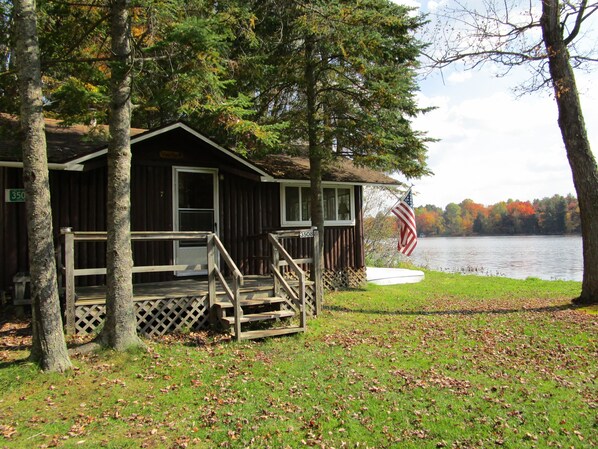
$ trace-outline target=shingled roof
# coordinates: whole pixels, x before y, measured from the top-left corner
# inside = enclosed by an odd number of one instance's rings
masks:
[[[87,155],[92,158],[107,146],[107,126],[101,125],[92,128],[84,125],[77,125],[66,127],[62,126],[59,120],[46,118],[46,131],[48,162],[52,164],[64,164]],[[245,160],[247,165],[270,175],[270,181],[292,180],[297,181],[309,181],[309,161],[307,157],[290,156],[278,154],[269,155],[259,159],[249,159],[239,156],[235,157]],[[341,158],[324,167],[323,172],[323,181],[362,184],[400,185],[400,182],[380,172],[368,168],[355,166],[349,159]],[[18,119],[14,116],[0,113],[0,165],[4,162],[21,162],[22,158],[20,145],[17,138],[19,127]],[[137,128],[131,128],[131,134],[133,142],[144,133],[148,136],[154,134],[159,134],[161,130],[148,130]],[[180,126],[199,135],[201,134],[180,123]],[[214,147],[229,152],[216,144],[212,142]],[[173,129],[172,125],[163,129]],[[202,136],[206,141],[210,140]]]
[[[323,181],[334,182],[341,182],[365,184],[399,185],[400,182],[380,172],[364,167],[357,167],[351,160],[344,158],[340,158],[323,167]],[[310,177],[309,159],[305,157],[296,157],[278,154],[276,155],[269,155],[257,160],[252,160],[252,162],[263,170],[271,174],[274,178],[278,179],[308,181]]]
[[[60,120],[45,118],[48,163],[64,163],[75,158],[95,151],[107,145],[108,128],[105,124],[92,127],[84,125],[62,126]],[[19,124],[18,118],[12,115],[0,113],[0,156],[0,161],[20,162],[22,160],[21,147],[18,140]],[[145,129],[131,128],[131,137],[147,131]]]

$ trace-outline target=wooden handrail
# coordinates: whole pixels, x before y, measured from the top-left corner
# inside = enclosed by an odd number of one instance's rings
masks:
[[[243,285],[243,276],[242,274],[234,262],[222,243],[218,237],[214,233],[214,237],[213,235],[215,245],[231,272],[234,277],[238,277],[241,281],[241,285]]]
[[[275,237],[271,234],[269,235],[269,239],[272,244],[279,252],[293,271],[304,276],[304,272],[286,250]]]
[[[299,259],[293,259],[296,264],[312,264],[313,262],[313,258],[303,258]],[[284,266],[285,266],[289,264],[285,261],[280,261],[279,265]]]
[[[306,281],[305,273],[278,240],[279,234],[274,234],[270,233],[268,238],[273,247],[273,256],[274,262],[271,266],[275,280],[280,282],[292,301],[299,306],[300,316],[300,327],[306,328],[306,308],[305,303]],[[298,278],[299,284],[299,291],[296,295],[290,286],[280,272],[280,266],[283,262],[278,259],[280,254],[288,266],[294,271]],[[287,230],[286,234],[290,233]]]
[[[133,231],[131,234],[131,240],[138,241],[161,240],[203,240],[207,239],[211,232],[203,231]],[[61,234],[66,235],[71,235],[75,241],[103,241],[107,239],[107,232],[103,231],[72,231],[66,228],[61,229]]]
[[[306,238],[313,237],[314,229],[310,228],[303,229],[298,229],[280,230],[270,233],[275,236],[281,238],[294,238],[292,237]]]
[[[224,276],[218,267],[215,267],[215,272],[218,277],[218,278],[222,284],[225,293],[231,302],[232,303],[236,302],[235,301],[235,296],[233,290],[229,287],[227,282]]]
[[[182,271],[199,271],[207,268],[205,265],[195,264],[197,265],[165,265],[143,266],[132,266],[132,273],[154,273],[159,272]],[[74,269],[73,272],[75,277],[97,275],[106,275],[108,269],[104,268],[86,268],[82,269]]]
[[[223,286],[233,305],[235,322],[234,321],[235,337],[237,341],[241,341],[241,323],[242,311],[240,303],[240,288],[244,283],[243,275],[234,262],[226,249],[216,234],[212,234],[210,238],[214,248],[218,250],[224,261],[228,267],[232,274],[232,288],[229,286],[217,265],[215,263],[213,270],[219,278]]]
[[[291,299],[300,310],[302,306],[299,296],[292,288],[287,281],[282,275],[279,270],[274,269],[273,263],[271,267],[275,276],[281,284]]]

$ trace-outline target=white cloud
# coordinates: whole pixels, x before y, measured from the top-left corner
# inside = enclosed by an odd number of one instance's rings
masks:
[[[419,8],[421,7],[421,2],[416,0],[392,0],[393,2],[398,4],[410,7]]]
[[[413,125],[416,129],[428,132],[428,136],[442,139],[429,145],[429,166],[436,176],[415,180],[416,204],[434,204],[443,207],[450,202],[459,202],[468,197],[478,202],[490,204],[511,198],[525,200],[560,194],[575,193],[570,169],[557,121],[557,107],[549,89],[520,97],[515,96],[511,90],[529,78],[529,73],[523,68],[514,68],[505,74],[501,67],[490,64],[485,65],[478,71],[459,71],[460,66],[455,64],[420,81],[419,105],[423,107],[437,106],[437,109],[417,119]],[[598,74],[578,71],[576,75],[589,139],[594,143],[594,155],[598,143]],[[421,10],[432,12],[443,6],[453,5],[445,0],[421,0]],[[529,19],[528,13],[538,16],[537,4],[531,11],[515,10],[517,20],[523,23]],[[588,45],[595,43],[592,29],[583,41]],[[480,0],[465,0],[468,5],[484,5]],[[506,75],[497,79],[496,74]]]
[[[454,83],[461,83],[466,81],[472,78],[472,76],[473,76],[471,71],[462,71],[458,72],[454,72],[449,75],[448,80],[449,82]]]
[[[433,12],[439,8],[447,4],[447,0],[440,0],[436,1],[432,0],[433,1],[428,1],[427,6],[428,11]]]
[[[414,181],[418,204],[433,204],[443,207],[450,202],[459,202],[466,198],[485,204],[492,204],[509,198],[527,200],[560,194],[574,193],[571,174],[557,122],[557,111],[553,98],[536,94],[516,99],[512,93],[488,78],[485,83],[469,82],[456,93],[452,86],[436,86],[436,95],[426,96],[426,85],[422,86],[418,101],[421,106],[436,105],[437,109],[417,119],[414,126],[418,129],[428,131],[429,135],[442,140],[429,144],[429,165],[435,176]],[[597,110],[596,101],[586,98],[585,103],[593,106],[586,108],[586,122],[595,122]]]

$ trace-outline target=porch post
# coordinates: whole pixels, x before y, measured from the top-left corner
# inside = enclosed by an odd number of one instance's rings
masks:
[[[208,292],[209,314],[209,322],[212,327],[216,324],[215,306],[216,298],[216,284],[215,261],[215,251],[214,234],[210,233],[207,238],[207,260],[208,282]]]
[[[278,271],[280,267],[279,268],[280,256],[278,250],[275,245],[271,245],[272,251],[272,270]],[[277,277],[273,271],[272,275],[273,279],[273,288],[275,296],[280,296],[280,283]],[[270,234],[272,238],[278,241],[278,236],[274,234]]]
[[[66,331],[67,335],[75,335],[75,290],[74,259],[74,235],[71,228],[62,228],[61,231],[65,239],[65,280],[65,292],[66,308],[65,312],[66,322]]]
[[[321,249],[321,241],[319,231],[314,226],[313,231],[313,261],[312,265],[313,269],[311,273],[312,281],[314,282],[315,306],[315,316],[321,315],[323,299],[323,276],[322,267],[317,262]]]

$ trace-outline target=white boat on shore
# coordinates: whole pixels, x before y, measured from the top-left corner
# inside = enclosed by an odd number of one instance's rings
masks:
[[[416,283],[421,281],[424,279],[424,275],[423,271],[406,269],[394,268],[366,267],[367,281],[377,285],[390,285],[412,283]]]

